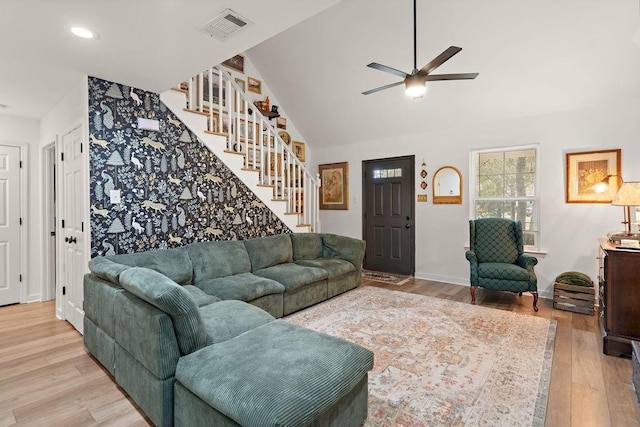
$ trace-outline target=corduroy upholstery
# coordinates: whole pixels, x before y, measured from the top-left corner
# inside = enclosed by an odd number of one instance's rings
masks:
[[[223,343],[205,348],[180,359],[176,371],[177,381],[213,408],[243,426],[307,426],[352,390],[373,366],[373,353],[369,350],[344,340],[282,321],[276,320]]]
[[[155,425],[170,426],[186,419],[189,426],[223,424],[231,419],[211,408],[183,386],[185,396],[192,396],[196,414],[182,413],[174,418],[174,388],[176,367],[179,359],[200,349],[225,344],[273,322],[275,318],[297,311],[359,286],[365,242],[345,237],[318,233],[279,235],[241,241],[200,242],[169,250],[154,250],[145,252],[94,258],[89,262],[90,274],[85,275],[85,346],[113,376],[115,380],[140,407]],[[347,393],[316,417],[311,425],[322,426],[360,426],[367,416],[366,374]]]
[[[188,291],[164,275],[146,268],[134,267],[120,273],[120,282],[123,288],[166,313],[171,317],[181,354],[188,354],[207,345],[207,337],[197,304]]]
[[[533,267],[537,264],[537,258],[524,254],[522,225],[520,221],[516,221],[500,218],[483,218],[469,221],[470,237],[470,248],[466,253],[466,257],[470,264],[470,279],[472,303],[475,303],[475,288],[480,287],[494,290],[507,291],[519,293],[530,291],[534,297],[534,310],[537,311],[537,278]]]

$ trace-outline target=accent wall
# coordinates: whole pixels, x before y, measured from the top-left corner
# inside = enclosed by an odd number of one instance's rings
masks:
[[[221,240],[236,240],[292,232],[249,189],[176,118],[160,100],[158,94],[89,76],[89,141],[91,225],[91,257],[106,255],[176,247],[196,241]],[[137,127],[138,118],[158,120],[159,131],[144,130]]]

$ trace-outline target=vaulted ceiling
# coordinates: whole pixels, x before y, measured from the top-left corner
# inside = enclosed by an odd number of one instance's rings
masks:
[[[412,69],[412,0],[333,0],[320,2],[309,0],[172,0],[105,1],[89,0],[1,0],[0,9],[0,104],[8,105],[0,114],[39,118],[49,111],[86,73],[159,93],[208,66],[245,51],[292,121],[311,146],[335,146],[456,126],[470,126],[483,121],[498,121],[603,105],[632,97],[640,102],[640,13],[638,0],[418,0],[418,69],[452,44],[464,48],[437,70],[441,73],[479,72],[477,80],[430,82],[426,97],[417,101],[406,97],[401,86],[364,97],[362,91],[393,82],[400,78],[365,67],[372,60],[408,72]],[[214,40],[195,30],[228,7],[254,21],[254,25],[225,42]],[[100,34],[99,40],[89,42],[71,37],[66,28],[77,23],[90,27]]]

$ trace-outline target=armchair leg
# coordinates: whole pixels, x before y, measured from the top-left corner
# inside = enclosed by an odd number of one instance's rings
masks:
[[[536,291],[532,291],[531,293],[533,297],[533,308],[535,312],[538,312],[537,301],[538,303],[538,292]]]
[[[477,304],[476,303],[475,293],[477,288],[476,286],[472,286],[470,287],[471,303],[473,305]]]

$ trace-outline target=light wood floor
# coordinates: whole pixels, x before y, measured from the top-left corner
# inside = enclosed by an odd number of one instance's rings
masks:
[[[102,368],[84,349],[81,336],[67,323],[55,319],[53,302],[12,306],[0,308],[0,426],[138,426],[151,425]],[[553,309],[551,301],[540,299],[538,314],[531,310],[531,296],[518,297],[514,294],[477,290],[478,305],[558,320],[558,324],[546,421],[546,426],[580,426],[615,427],[640,426],[640,410],[630,383],[631,360],[602,355],[601,337],[595,316],[587,316]],[[468,287],[412,279],[408,284],[397,286],[368,281],[363,284],[465,302],[470,300]]]

